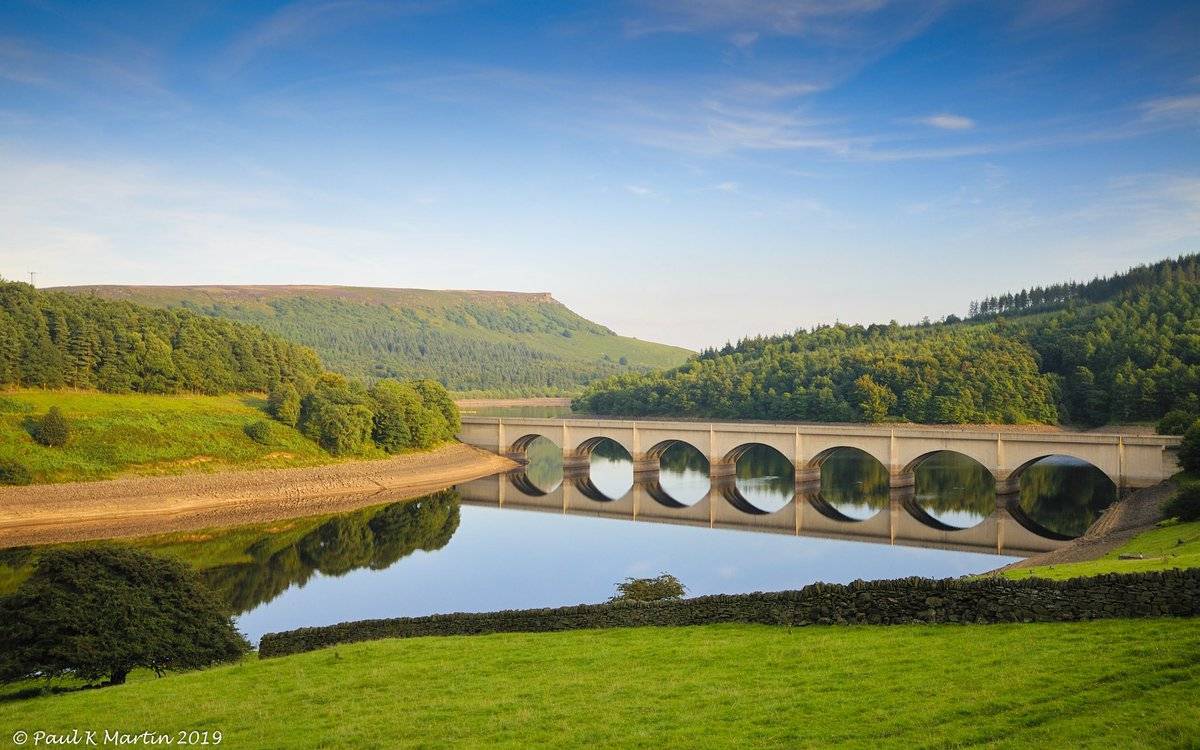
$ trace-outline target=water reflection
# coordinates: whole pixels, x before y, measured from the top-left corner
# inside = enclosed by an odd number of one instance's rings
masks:
[[[528,462],[525,468],[525,474],[530,482],[537,488],[544,492],[553,492],[563,482],[563,458],[561,449],[553,442],[543,437],[538,437],[525,449],[525,455]]]
[[[709,491],[711,485],[709,475],[709,462],[701,452],[689,444],[676,441],[661,454],[660,463],[659,484],[664,493],[672,500],[684,506],[691,506],[703,499]]]
[[[735,477],[736,488],[741,498],[761,512],[772,513],[779,510],[791,502],[795,492],[795,473],[792,463],[777,450],[765,445],[755,444],[747,447],[737,459]]]
[[[592,449],[590,460],[590,475],[593,486],[604,498],[615,500],[623,497],[632,489],[634,480],[632,459],[627,450],[614,441],[604,438]]]
[[[864,520],[873,516],[889,505],[889,476],[887,470],[873,457],[861,450],[851,448],[836,449],[821,463],[821,489],[820,498],[837,512],[850,519]]]
[[[926,458],[915,470],[915,500],[921,509],[938,521],[954,528],[968,528],[976,525],[994,512],[996,505],[995,480],[990,471],[973,459],[958,453],[943,451]]]
[[[1068,537],[1075,537],[1082,534],[1116,498],[1116,487],[1106,475],[1094,466],[1080,460],[1063,456],[1053,456],[1037,462],[1026,469],[1021,478],[1020,508],[1037,524],[1058,534]]]

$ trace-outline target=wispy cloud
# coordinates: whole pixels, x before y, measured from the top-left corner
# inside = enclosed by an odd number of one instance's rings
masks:
[[[1200,94],[1185,95],[1159,98],[1144,102],[1141,107],[1145,118],[1149,120],[1160,120],[1186,118],[1193,119],[1200,117]]]
[[[888,5],[887,0],[692,0],[685,2],[670,0],[652,0],[646,4],[649,16],[627,22],[627,33],[633,36],[658,33],[686,33],[716,29],[741,28],[740,34],[745,35],[759,31],[781,35],[804,36],[827,36],[842,33],[847,25],[866,15],[876,13]]]
[[[921,118],[917,122],[939,129],[955,131],[968,130],[973,129],[976,125],[975,121],[965,116],[943,113]]]
[[[430,12],[445,6],[444,2],[389,2],[382,0],[299,0],[284,6],[239,37],[230,47],[218,67],[219,73],[232,76],[259,55],[272,49],[307,41],[320,36],[382,19]]]
[[[656,195],[656,192],[652,189],[642,185],[630,184],[625,186],[625,190],[634,195],[641,197],[652,197]]]

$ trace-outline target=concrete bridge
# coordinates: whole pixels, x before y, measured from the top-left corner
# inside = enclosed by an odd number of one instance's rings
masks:
[[[851,541],[1025,557],[1058,548],[1068,541],[1063,537],[1048,535],[1020,513],[1001,506],[977,525],[967,529],[955,529],[933,519],[913,502],[911,487],[892,491],[889,505],[865,520],[849,519],[823,501],[818,494],[797,494],[792,502],[774,513],[752,512],[732,501],[726,485],[716,481],[702,499],[688,506],[656,493],[652,481],[638,480],[622,498],[610,500],[590,490],[584,475],[566,476],[559,486],[548,492],[532,486],[522,472],[489,476],[456,486],[464,504],[643,522],[685,525],[730,530],[791,535]]]
[[[994,475],[998,495],[1018,493],[1021,474],[1036,461],[1053,456],[1069,456],[1093,465],[1112,480],[1119,493],[1157,484],[1178,471],[1175,455],[1180,438],[1168,436],[1108,434],[1010,429],[1000,431],[970,426],[956,427],[849,425],[541,418],[464,417],[459,439],[466,443],[522,460],[526,449],[538,436],[546,438],[563,449],[564,469],[589,463],[591,451],[605,439],[621,445],[633,459],[635,475],[658,473],[662,454],[675,443],[686,443],[708,458],[712,478],[734,475],[738,458],[752,445],[765,445],[775,449],[792,463],[799,489],[820,481],[821,464],[837,449],[848,448],[862,450],[888,469],[892,488],[913,487],[916,467],[935,454],[950,451],[973,459]]]

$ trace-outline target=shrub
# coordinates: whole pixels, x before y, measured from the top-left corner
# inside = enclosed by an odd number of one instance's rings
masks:
[[[0,599],[0,683],[18,681],[37,676],[47,679],[68,674],[90,681],[107,677],[110,684],[122,684],[130,670],[141,666],[157,671],[193,669],[238,659],[249,650],[249,645],[236,629],[222,601],[202,584],[196,574],[183,563],[111,544],[50,551],[41,557],[33,573],[14,594]]]
[[[686,589],[680,581],[672,575],[667,573],[662,573],[656,578],[628,578],[616,585],[618,593],[610,599],[610,602],[625,601],[647,602],[672,600],[681,599],[686,593]]]
[[[1180,466],[1186,471],[1200,474],[1200,420],[1196,420],[1187,430],[1184,434],[1179,450],[1178,458]]]
[[[67,421],[57,406],[53,406],[48,411],[37,423],[33,435],[35,440],[43,446],[52,447],[61,447],[66,444],[70,436],[70,428]]]
[[[268,445],[271,441],[271,431],[269,423],[265,420],[258,420],[245,425],[244,432],[253,441],[262,445]]]
[[[301,406],[301,399],[298,391],[292,383],[278,383],[272,388],[268,396],[267,407],[268,413],[277,420],[291,427],[296,426],[300,418]]]
[[[1162,505],[1161,510],[1165,518],[1176,518],[1181,521],[1191,521],[1200,520],[1200,483],[1190,483],[1182,487],[1169,499]]]
[[[29,471],[24,465],[12,460],[6,459],[0,459],[0,485],[27,485],[32,483],[32,477]]]
[[[374,426],[374,415],[369,405],[372,399],[360,385],[351,383],[340,375],[325,374],[317,382],[313,391],[302,400],[299,427],[305,435],[315,440],[325,449],[335,455],[345,455],[359,453],[371,445],[371,437]]]
[[[1161,418],[1156,427],[1156,433],[1163,435],[1183,435],[1187,430],[1197,419],[1197,415],[1181,409],[1176,409],[1169,412]]]

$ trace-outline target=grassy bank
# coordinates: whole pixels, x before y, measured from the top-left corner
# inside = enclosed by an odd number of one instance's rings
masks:
[[[1186,747],[1200,728],[1200,630],[1194,621],[1162,619],[1014,625],[781,628],[765,626],[721,626],[627,629],[379,641],[157,679],[147,674],[122,687],[26,699],[0,699],[0,735],[7,740],[15,730],[119,729],[125,731],[221,730],[227,747],[413,747],[480,746],[795,747],[836,745],[854,747],[926,747],[986,743],[1009,747],[1117,746]]]
[[[270,439],[266,445],[251,440],[244,432],[246,424],[266,418],[261,397],[250,395],[203,396],[130,394],[118,395],[86,391],[0,390],[0,459],[13,460],[27,467],[36,483],[101,480],[127,476],[164,475],[242,469],[306,466],[332,462],[334,458],[296,430],[269,419]],[[71,423],[72,439],[63,448],[47,448],[36,443],[30,435],[29,422],[45,413],[52,406],[58,406]]]
[[[1015,569],[1002,573],[1007,577],[1017,579],[1037,576],[1042,578],[1061,579],[1110,573],[1127,573],[1157,571],[1178,568],[1200,567],[1200,521],[1184,523],[1171,523],[1143,532],[1119,548],[1095,560]],[[1141,559],[1120,559],[1124,557],[1141,556]]]

